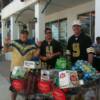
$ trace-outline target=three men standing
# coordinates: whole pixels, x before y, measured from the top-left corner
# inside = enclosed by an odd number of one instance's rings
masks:
[[[39,52],[40,51],[40,58],[42,62],[46,64],[47,68],[54,68],[55,66],[56,61],[62,53],[62,48],[59,42],[53,39],[52,36],[52,32],[50,28],[46,28],[45,31],[45,40],[41,43],[40,48],[40,50],[39,50],[36,48],[34,44],[31,44],[33,43],[29,41],[28,36],[29,33],[26,31],[21,31],[20,38],[19,40],[15,40],[12,44],[8,41],[5,42],[5,44],[4,51],[7,52],[12,50],[12,55],[13,53],[11,64],[11,73],[15,66],[22,66],[25,60],[31,60],[33,56],[34,57],[35,57],[39,56]],[[70,37],[69,41],[68,39],[68,44],[67,48],[70,53],[70,55],[69,53],[72,63],[76,63],[74,62],[80,59],[83,60],[87,60],[91,63],[92,63],[94,50],[93,49],[91,46],[92,44],[91,39],[83,33],[82,34],[81,28],[81,24],[79,20],[78,20],[73,23],[72,28],[74,32],[74,35]],[[13,88],[11,87],[10,86],[11,94],[11,100],[16,100],[17,93],[13,92]]]

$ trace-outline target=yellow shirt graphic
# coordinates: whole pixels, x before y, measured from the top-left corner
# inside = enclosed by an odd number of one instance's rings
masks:
[[[74,56],[72,57],[79,57],[80,55],[80,47],[79,43],[73,43],[72,47],[73,51],[72,55]]]
[[[4,47],[9,50],[5,50],[7,51],[9,51],[7,52],[12,51],[12,55],[11,68],[11,72],[15,66],[23,66],[24,62],[25,61],[29,61],[33,58],[31,57],[38,56],[39,55],[39,51],[35,46],[35,45],[27,41],[27,43],[23,43],[19,41],[21,40],[17,40],[13,42],[9,48]]]

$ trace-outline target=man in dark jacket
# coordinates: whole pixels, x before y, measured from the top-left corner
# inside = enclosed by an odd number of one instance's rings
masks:
[[[55,66],[56,61],[59,56],[60,56],[62,52],[62,47],[61,49],[60,43],[52,38],[52,32],[50,28],[46,28],[45,31],[45,39],[42,43],[40,49],[40,57],[43,64],[43,66],[49,67],[50,68],[54,68]]]
[[[81,22],[79,20],[75,20],[77,21],[74,21],[72,27],[74,33],[75,34],[71,36],[68,41],[68,45],[67,48],[70,54],[71,60],[73,64],[78,60],[86,60],[90,62],[88,63],[92,63],[93,59],[93,55],[94,49],[91,47],[92,43],[90,37],[89,37],[84,33],[81,32]]]

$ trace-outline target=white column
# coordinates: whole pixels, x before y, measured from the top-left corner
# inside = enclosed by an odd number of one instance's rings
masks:
[[[11,40],[13,40],[18,39],[19,35],[18,26],[16,22],[15,24],[16,16],[15,17],[14,15],[10,17],[10,28],[11,36]]]
[[[95,20],[95,37],[100,36],[100,0],[95,0],[96,3],[95,8],[95,13],[96,11],[95,17],[96,15]]]
[[[17,28],[18,38],[19,40],[20,34],[20,30],[21,32],[20,27],[17,23]]]
[[[37,18],[37,22],[35,24],[35,38],[36,42],[38,39],[39,41],[44,40],[45,34],[44,35],[45,25],[45,15],[46,14],[42,13],[41,12],[44,7],[44,5],[45,3],[41,1],[41,2],[36,3],[35,6],[35,17]]]
[[[5,24],[5,20],[3,20],[1,21],[2,27],[1,28],[2,40],[2,46],[4,46],[4,42],[7,34],[7,29]]]

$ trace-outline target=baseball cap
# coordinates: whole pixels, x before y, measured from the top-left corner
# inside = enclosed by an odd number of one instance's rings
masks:
[[[52,34],[52,32],[51,28],[46,28],[45,30],[45,34],[49,34],[48,33]],[[50,32],[47,32],[48,31]]]
[[[81,21],[79,20],[74,20],[72,26],[77,25],[81,26]]]
[[[29,32],[26,30],[21,30],[20,34],[27,34],[28,36]]]

